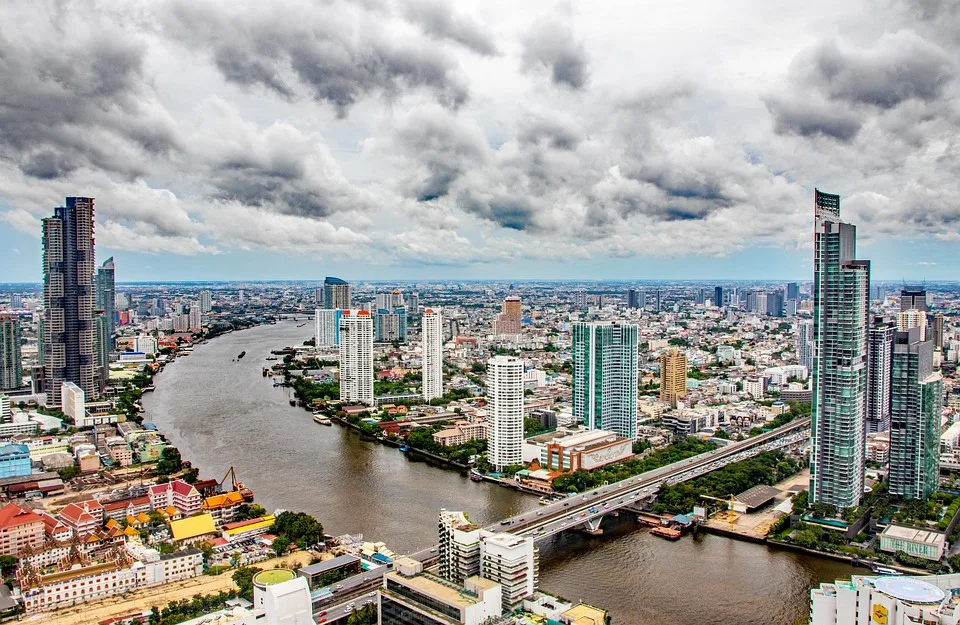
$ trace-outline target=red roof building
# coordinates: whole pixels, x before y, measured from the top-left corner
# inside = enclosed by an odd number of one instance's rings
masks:
[[[181,480],[173,480],[173,481],[151,487],[149,493],[150,504],[152,509],[159,509],[174,506],[185,518],[200,512],[203,504],[203,497],[195,487]]]
[[[57,518],[79,536],[85,536],[99,529],[103,524],[103,507],[97,500],[91,500],[69,504],[58,513]]]
[[[16,556],[26,547],[34,548],[44,544],[44,524],[40,516],[32,511],[11,503],[0,509],[0,554]]]

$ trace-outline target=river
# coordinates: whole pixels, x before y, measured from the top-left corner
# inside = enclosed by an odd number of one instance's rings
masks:
[[[411,552],[435,543],[438,509],[464,510],[481,525],[538,506],[536,498],[487,483],[474,483],[454,472],[411,461],[396,449],[360,440],[356,433],[340,426],[326,427],[313,423],[309,413],[288,403],[289,389],[273,387],[260,373],[270,350],[300,343],[311,336],[312,322],[300,328],[297,322],[287,321],[223,335],[196,347],[192,355],[178,359],[156,377],[156,390],[143,398],[148,422],[153,421],[201,472],[201,476],[221,478],[232,465],[241,480],[255,492],[257,502],[269,509],[303,510],[319,518],[329,534],[362,533],[367,540],[382,540],[396,552]],[[704,621],[745,625],[792,624],[808,614],[810,586],[855,572],[844,564],[711,535],[669,542],[650,535],[623,515],[608,526],[602,538],[569,531],[541,544],[541,589],[575,601],[580,600],[609,609],[616,624],[659,625],[698,624]],[[242,350],[247,352],[243,360],[233,361]]]

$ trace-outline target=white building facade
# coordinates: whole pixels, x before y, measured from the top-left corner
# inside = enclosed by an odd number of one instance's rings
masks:
[[[344,310],[339,322],[340,342],[340,401],[361,403],[372,406],[374,402],[373,383],[373,320],[371,314],[364,310]]]
[[[443,393],[442,367],[443,350],[443,323],[441,310],[436,308],[427,308],[422,317],[422,344],[423,356],[422,379],[422,392],[424,400],[428,402],[432,399],[441,397]]]
[[[488,461],[498,469],[508,466],[522,464],[523,422],[523,398],[524,384],[523,361],[517,357],[499,355],[488,360],[487,377],[487,389],[488,401],[492,416],[492,424],[488,433]]]

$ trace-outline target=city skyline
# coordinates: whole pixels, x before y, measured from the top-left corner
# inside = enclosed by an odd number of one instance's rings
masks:
[[[0,281],[35,281],[40,219],[61,197],[79,194],[97,199],[100,221],[96,245],[134,280],[312,277],[314,264],[327,275],[413,277],[696,277],[709,268],[712,278],[773,277],[804,280],[810,273],[807,201],[816,183],[844,195],[850,220],[864,227],[863,252],[874,260],[877,278],[949,279],[958,266],[950,251],[959,236],[960,177],[950,146],[958,141],[956,13],[945,3],[830,3],[816,2],[784,10],[691,3],[685,8],[616,6],[600,13],[547,1],[500,6],[477,2],[446,4],[421,0],[375,4],[336,2],[330,7],[289,0],[282,11],[210,3],[99,6],[93,13],[69,3],[48,8],[14,2],[3,6],[1,75],[16,97],[0,111],[0,124],[17,130],[0,137],[0,243],[9,250]],[[64,23],[72,24],[72,37],[59,36]]]

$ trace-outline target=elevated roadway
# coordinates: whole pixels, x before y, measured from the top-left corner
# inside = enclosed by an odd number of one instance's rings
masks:
[[[810,418],[795,420],[772,431],[707,452],[615,483],[599,487],[588,492],[567,497],[562,500],[527,511],[488,526],[484,529],[496,532],[507,532],[540,540],[566,530],[583,526],[588,531],[597,531],[604,516],[647,500],[655,495],[662,484],[672,485],[698,477],[727,465],[756,455],[764,451],[771,451],[805,443],[809,436]],[[433,547],[409,556],[430,565],[437,557],[437,548]]]

